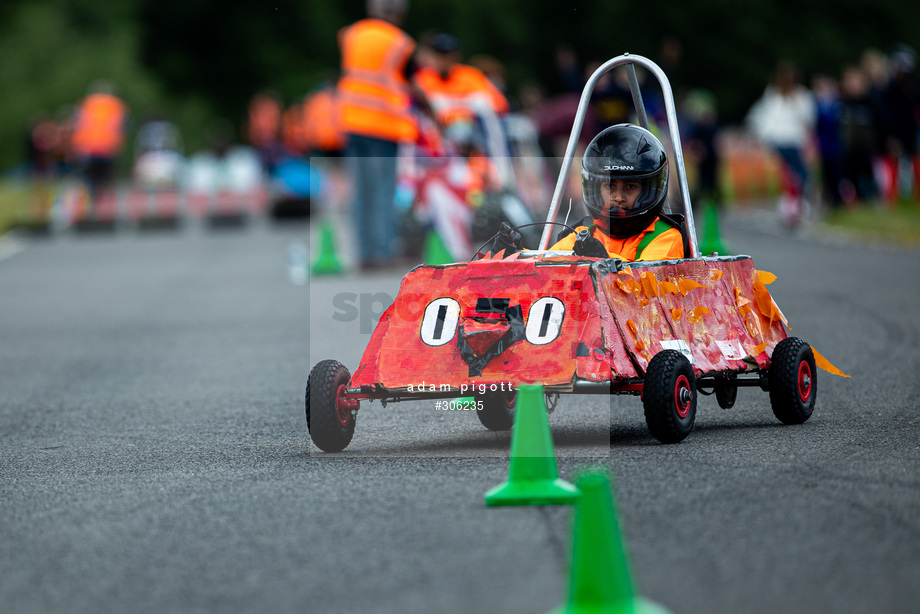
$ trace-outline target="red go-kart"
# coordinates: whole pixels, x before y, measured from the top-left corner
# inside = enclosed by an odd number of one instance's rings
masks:
[[[512,428],[515,390],[522,384],[541,384],[547,394],[640,394],[650,434],[663,443],[683,441],[694,425],[698,391],[714,393],[721,408],[733,406],[739,386],[755,386],[769,392],[774,415],[787,425],[806,422],[815,407],[817,385],[815,353],[806,342],[786,335],[783,316],[766,287],[775,277],[757,270],[750,256],[699,256],[673,97],[666,77],[658,66],[646,58],[626,54],[607,61],[590,78],[583,93],[539,249],[438,266],[420,265],[405,275],[394,303],[384,312],[354,373],[335,360],[322,360],[311,371],[306,390],[306,419],[311,439],[326,452],[341,451],[350,443],[362,402],[473,397],[480,422],[492,431]],[[593,87],[604,73],[617,66],[627,69],[639,123],[648,126],[633,65],[640,65],[657,78],[665,101],[672,156],[684,209],[682,220],[690,257],[682,260],[626,263],[616,259],[599,259],[546,250]],[[430,385],[417,388],[421,373]]]

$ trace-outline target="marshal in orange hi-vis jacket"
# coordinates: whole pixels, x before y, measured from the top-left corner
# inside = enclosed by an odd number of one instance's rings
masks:
[[[429,66],[420,70],[415,76],[416,83],[426,94],[434,107],[441,122],[446,125],[459,121],[469,120],[473,115],[470,102],[477,96],[485,100],[494,111],[499,114],[506,113],[509,109],[508,101],[483,72],[474,67],[462,64],[454,64],[444,76]]]
[[[339,36],[343,73],[338,85],[342,127],[345,133],[362,135],[389,141],[415,141],[418,135],[418,129],[410,114],[410,98],[405,68],[416,46],[412,38],[396,26],[383,20],[370,18],[362,20],[340,31]]]
[[[112,94],[99,92],[86,97],[79,107],[71,143],[74,151],[78,156],[108,158],[116,156],[120,151],[124,143],[124,125],[127,114],[127,108],[121,100]]]

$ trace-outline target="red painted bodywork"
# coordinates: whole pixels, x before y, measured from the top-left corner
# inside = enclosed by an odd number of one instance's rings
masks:
[[[699,376],[714,372],[754,370],[767,367],[775,344],[786,337],[781,315],[760,280],[750,257],[718,258],[635,264],[617,272],[608,270],[612,262],[568,256],[492,259],[441,266],[419,266],[404,277],[397,299],[382,316],[348,388],[370,394],[436,392],[449,385],[454,393],[475,385],[540,383],[550,391],[571,391],[576,380],[621,383],[643,377],[649,361],[668,341],[683,340],[692,354],[694,372]],[[461,356],[458,338],[461,328],[469,335],[469,347],[481,356],[508,327],[504,317],[476,312],[478,298],[507,299],[509,307],[520,306],[525,323],[535,302],[542,297],[557,297],[566,308],[557,337],[537,346],[525,338],[515,342],[484,365],[481,375],[470,376],[469,366]],[[459,302],[459,317],[451,340],[440,345],[427,345],[422,339],[422,322],[429,303],[444,296]],[[542,306],[535,317],[546,315]],[[531,326],[536,335],[540,321]]]

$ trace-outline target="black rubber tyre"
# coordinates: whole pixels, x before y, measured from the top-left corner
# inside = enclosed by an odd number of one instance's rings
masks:
[[[516,394],[499,396],[476,397],[476,401],[482,401],[484,409],[476,411],[478,417],[483,426],[492,431],[506,431],[512,428],[514,421],[514,417]]]
[[[652,358],[646,372],[642,397],[646,421],[650,432],[660,443],[679,443],[691,432],[695,419],[697,404],[696,382],[692,367],[684,355],[674,350],[663,350]]]
[[[729,409],[733,407],[737,398],[738,387],[728,377],[717,377],[714,389],[717,402],[720,407],[724,409]]]
[[[328,452],[338,452],[346,448],[352,439],[354,433],[356,420],[351,410],[343,406],[339,401],[339,396],[350,379],[350,374],[347,368],[335,360],[323,360],[314,367],[309,376],[305,396],[305,407],[308,432],[315,445],[322,450]]]
[[[814,410],[817,393],[817,372],[813,352],[809,344],[796,337],[788,337],[780,342],[774,350],[768,373],[770,400],[774,415],[785,424],[800,424],[808,420]]]

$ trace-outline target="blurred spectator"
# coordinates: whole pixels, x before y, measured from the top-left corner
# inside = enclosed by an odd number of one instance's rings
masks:
[[[341,107],[342,127],[348,138],[347,156],[351,169],[354,189],[353,213],[358,234],[360,265],[365,270],[389,265],[393,259],[396,230],[395,199],[398,143],[417,140],[419,132],[410,110],[413,95],[425,112],[435,118],[426,97],[411,80],[417,66],[412,57],[417,45],[414,40],[400,28],[407,9],[407,0],[367,0],[368,17],[342,29],[338,34],[342,72],[337,91]]]
[[[684,98],[684,81],[682,68],[683,46],[680,40],[672,36],[666,36],[662,38],[656,62],[667,76],[676,101]],[[656,79],[648,79],[649,85],[643,89],[643,98],[647,113],[654,122],[662,125],[666,124],[666,110],[662,92]]]
[[[840,195],[845,203],[852,203],[858,200],[871,200],[877,197],[877,191],[872,160],[877,154],[882,123],[879,109],[873,103],[869,93],[869,81],[863,70],[858,65],[845,68],[841,84],[840,130],[843,151],[843,176],[840,186]]]
[[[840,119],[841,105],[838,85],[835,79],[827,75],[816,75],[812,81],[812,91],[815,98],[817,115],[816,124],[816,133],[821,165],[822,191],[822,201],[829,208],[838,208],[841,203],[839,188],[842,175],[843,153],[840,135]]]
[[[470,57],[469,64],[478,69],[487,77],[497,90],[507,97],[507,92],[506,71],[502,62],[492,56],[481,54]]]
[[[556,47],[554,56],[557,79],[557,90],[561,93],[573,93],[580,94],[584,86],[584,82],[575,50],[571,46],[565,45],[560,45]]]
[[[115,95],[114,87],[109,81],[97,81],[89,89],[89,93],[79,104],[76,109],[71,144],[78,165],[87,182],[91,207],[95,207],[101,199],[114,197],[115,163],[124,146],[124,137],[128,116],[128,109],[124,102]]]
[[[667,35],[662,38],[660,43],[658,57],[656,62],[659,66],[668,76],[673,89],[677,90],[683,85],[681,69],[683,54],[683,46],[680,40],[673,36]]]
[[[689,92],[683,103],[684,115],[688,125],[684,126],[687,137],[688,150],[697,166],[697,179],[696,194],[691,203],[699,199],[712,201],[716,204],[720,204],[721,200],[719,195],[718,178],[719,157],[716,145],[716,138],[719,127],[715,97],[708,90],[696,89]]]
[[[258,153],[265,172],[269,174],[284,152],[281,140],[281,136],[283,105],[278,95],[270,91],[264,91],[255,95],[250,102],[247,109],[247,119],[243,129],[245,139]]]
[[[919,168],[917,166],[918,119],[920,115],[920,93],[915,72],[916,58],[911,49],[901,48],[892,55],[892,72],[891,79],[884,93],[884,100],[889,113],[889,124],[887,150],[897,169],[897,190],[902,198],[909,198],[916,189]]]
[[[442,124],[446,127],[459,123],[472,123],[478,114],[472,107],[477,103],[486,104],[495,114],[502,115],[508,112],[509,104],[502,92],[493,84],[483,72],[472,66],[460,63],[461,51],[459,40],[454,36],[442,33],[435,36],[428,43],[431,66],[422,68],[414,76],[415,82],[428,98]]]
[[[798,72],[794,64],[785,61],[778,64],[772,83],[768,85],[763,95],[749,111],[748,122],[754,134],[760,139],[774,148],[785,164],[793,183],[790,187],[796,195],[803,196],[808,186],[808,172],[804,159],[804,147],[815,125],[815,104],[811,93],[799,83]]]
[[[34,119],[29,127],[27,139],[27,161],[30,184],[29,211],[29,217],[31,221],[42,223],[47,220],[53,201],[53,182],[57,175],[58,169],[56,155],[60,142],[61,134],[60,127],[49,117],[41,115]]]
[[[309,94],[304,103],[303,116],[305,141],[311,155],[319,155],[329,157],[336,157],[341,156],[347,144],[346,137],[343,132],[339,104],[334,86],[325,85],[313,93]]]
[[[870,48],[864,51],[860,58],[859,67],[863,72],[867,81],[867,95],[879,115],[879,119],[881,123],[880,128],[887,126],[888,118],[884,100],[891,76],[891,67],[888,57],[879,50]],[[883,149],[884,144],[881,138],[884,133],[880,130],[878,148]]]
[[[42,114],[32,120],[28,129],[27,142],[27,160],[30,176],[34,178],[40,177],[45,178],[53,177],[57,171],[56,156],[61,135],[60,127],[50,118]]]
[[[57,166],[57,173],[61,176],[70,173],[75,162],[72,141],[75,123],[76,107],[72,104],[66,104],[59,108],[55,115],[55,120],[58,127],[58,134],[57,143],[54,149],[54,156]]]
[[[597,83],[591,99],[592,116],[586,119],[585,133],[592,134],[597,133],[608,127],[629,121],[634,111],[632,96],[629,88],[627,71],[620,69],[605,73]],[[585,82],[603,64],[599,61],[595,61],[588,64],[585,71]]]
[[[298,100],[283,111],[281,122],[281,141],[284,147],[284,157],[292,156],[299,157],[307,155],[309,148],[306,142],[305,104],[303,100]]]
[[[139,128],[135,138],[135,152],[133,168],[133,178],[140,187],[150,189],[173,189],[178,186],[184,166],[184,159],[181,135],[178,126],[159,113],[153,113]]]

